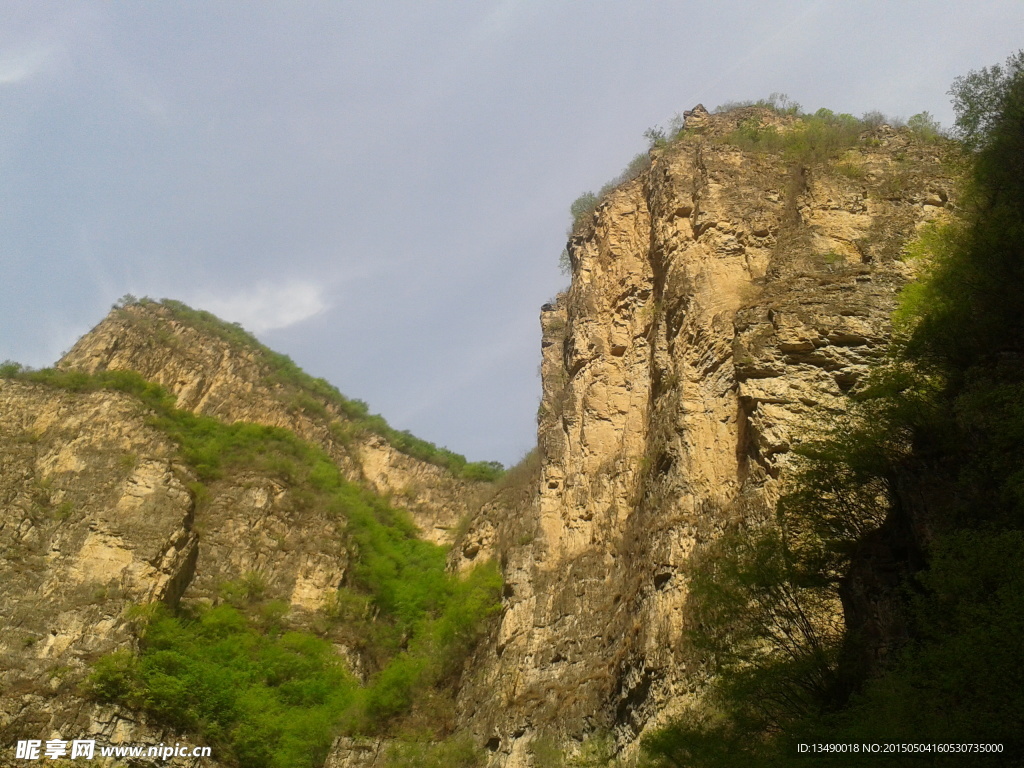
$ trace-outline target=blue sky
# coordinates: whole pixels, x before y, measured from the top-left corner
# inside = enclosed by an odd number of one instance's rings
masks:
[[[533,444],[539,389],[539,307],[567,283],[557,267],[573,198],[615,176],[644,145],[643,131],[690,107],[785,93],[805,107],[907,116],[927,109],[947,126],[953,119],[946,92],[955,76],[1005,59],[1024,39],[1021,2],[718,2],[390,2],[82,2],[0,2],[0,356],[40,367],[51,363],[126,293],[175,298],[241,322],[264,341],[384,415],[392,424],[477,459],[515,460]]]

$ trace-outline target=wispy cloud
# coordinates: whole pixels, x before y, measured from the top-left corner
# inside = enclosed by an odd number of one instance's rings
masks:
[[[256,333],[288,327],[308,319],[329,308],[320,286],[308,281],[292,280],[278,285],[263,282],[243,291],[230,295],[205,293],[198,296],[194,303],[200,308],[205,309],[227,320],[240,323],[248,330]]]
[[[38,44],[17,49],[0,52],[0,85],[12,85],[28,79],[41,70],[53,56],[54,49],[47,45]]]

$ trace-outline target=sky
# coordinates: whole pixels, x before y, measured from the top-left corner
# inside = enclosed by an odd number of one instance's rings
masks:
[[[475,459],[513,463],[535,444],[540,348],[539,308],[569,282],[558,267],[573,199],[613,178],[646,144],[643,133],[687,109],[784,93],[807,109],[903,116],[928,111],[948,127],[954,120],[947,91],[956,76],[1002,61],[1024,44],[1024,6],[1019,0],[953,1],[779,0],[702,2],[517,0],[228,2],[211,0],[173,2],[0,0],[0,357],[41,368],[54,362],[124,294],[174,298],[240,323],[267,344],[412,433]]]

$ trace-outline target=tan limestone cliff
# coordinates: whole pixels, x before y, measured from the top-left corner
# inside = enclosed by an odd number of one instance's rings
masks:
[[[0,765],[13,764],[13,745],[17,739],[94,739],[101,745],[126,743],[154,745],[175,736],[117,707],[101,706],[80,697],[79,688],[95,660],[106,653],[134,647],[130,607],[155,601],[175,604],[194,577],[198,550],[193,501],[185,485],[188,476],[176,459],[177,447],[145,423],[145,412],[133,398],[114,392],[74,394],[22,382],[0,381],[0,588],[0,738]],[[173,764],[191,767],[189,760]]]
[[[680,140],[652,154],[651,168],[606,196],[569,242],[573,284],[541,313],[544,391],[539,418],[540,472],[533,500],[514,510],[483,509],[462,540],[494,548],[502,563],[507,582],[504,614],[492,644],[482,650],[461,696],[462,715],[497,767],[531,766],[538,738],[575,746],[592,734],[611,733],[618,747],[630,754],[642,734],[664,723],[700,692],[703,674],[686,648],[687,560],[696,547],[720,531],[729,518],[770,508],[784,480],[788,454],[803,430],[838,410],[885,348],[897,292],[911,273],[900,252],[922,223],[941,215],[954,189],[941,147],[884,126],[864,135],[856,147],[828,161],[808,163],[738,149],[723,138],[745,120],[773,122],[786,131],[796,120],[752,109],[717,116],[699,110]]]
[[[43,384],[0,379],[0,738],[0,765],[6,765],[17,739],[95,739],[98,745],[202,744],[195,735],[176,733],[143,714],[95,702],[86,692],[88,677],[98,659],[115,651],[136,652],[143,618],[135,609],[158,601],[174,607],[182,597],[194,603],[218,601],[227,582],[240,582],[263,598],[288,605],[287,626],[318,629],[347,658],[356,676],[364,674],[357,651],[348,648],[346,630],[324,621],[324,609],[343,582],[349,562],[345,519],[307,501],[308,490],[267,471],[236,471],[209,482],[198,495],[196,477],[180,459],[178,447],[149,422],[153,415],[141,401],[117,391],[69,392]],[[174,766],[217,765],[217,761],[173,758]]]

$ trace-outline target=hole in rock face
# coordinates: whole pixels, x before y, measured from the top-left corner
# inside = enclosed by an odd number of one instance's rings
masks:
[[[655,471],[659,474],[666,474],[670,471],[674,464],[675,458],[672,454],[666,452],[660,454],[655,464]]]
[[[489,739],[486,743],[486,747],[489,751],[494,752],[498,750],[500,746],[501,741],[499,737],[495,736]]]
[[[659,590],[663,589],[667,583],[672,579],[672,573],[668,573],[661,573],[656,575],[654,579],[654,587]]]
[[[860,377],[857,372],[845,371],[841,371],[835,374],[835,381],[840,390],[845,394],[850,392],[859,381]]]
[[[610,351],[612,356],[620,357],[624,356],[626,350],[626,346],[622,345],[612,345]]]

